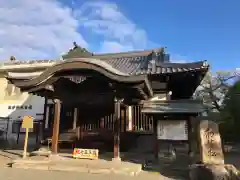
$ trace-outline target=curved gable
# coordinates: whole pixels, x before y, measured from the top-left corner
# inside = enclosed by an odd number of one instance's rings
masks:
[[[20,88],[35,87],[39,86],[45,82],[49,80],[49,81],[53,80],[54,82],[57,78],[53,78],[56,73],[69,71],[80,70],[78,71],[84,70],[88,70],[97,72],[108,78],[110,80],[115,81],[118,83],[124,83],[139,84],[144,83],[147,87],[147,88],[151,93],[151,88],[148,81],[147,76],[148,75],[137,75],[133,76],[122,72],[114,68],[110,65],[107,63],[97,59],[81,58],[77,58],[75,59],[71,59],[63,61],[65,62],[58,63],[47,69],[42,73],[38,76],[34,77],[30,79],[26,79],[22,80],[16,79],[9,77],[5,77],[18,87]]]

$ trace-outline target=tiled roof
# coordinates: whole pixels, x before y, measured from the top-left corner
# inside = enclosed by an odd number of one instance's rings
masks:
[[[123,72],[130,74],[135,74],[138,70],[143,68],[147,65],[148,59],[144,56],[140,57],[129,57],[121,58],[111,59],[103,60],[109,64],[111,64],[114,68],[118,69]]]
[[[133,58],[142,57],[146,57],[152,54],[154,50],[146,50],[142,51],[133,51],[125,52],[115,53],[99,54],[95,54],[91,57],[104,60],[110,59],[123,58]]]
[[[159,48],[150,50],[138,51],[123,52],[119,53],[97,54],[93,54],[88,52],[82,51],[82,47],[77,47],[70,52],[64,57],[71,58],[78,58],[85,57],[86,55],[90,58],[100,59],[106,62],[115,68],[125,73],[132,74],[157,74],[172,73],[179,72],[192,71],[209,67],[204,65],[204,61],[197,62],[191,63],[169,63],[169,54],[164,53],[164,48]]]
[[[169,63],[169,54],[165,54],[161,53],[161,48],[157,49],[141,51],[136,51],[119,53],[99,54],[91,54],[84,58],[99,59],[109,64],[114,68],[124,73],[129,74],[161,74],[181,72],[192,71],[203,69],[208,69],[208,66],[205,61],[196,62],[190,63]],[[3,63],[0,68],[17,65],[26,65],[28,64],[32,66],[39,65],[47,63],[50,66],[65,60],[46,60],[24,61],[16,61],[18,60],[7,63]],[[74,54],[69,54],[68,58],[83,58],[80,56],[76,57],[75,50],[77,49],[73,50]]]
[[[121,52],[115,53],[107,53],[97,54],[89,52],[85,49],[80,47],[75,47],[75,48],[70,50],[67,54],[63,55],[63,59],[75,58],[79,58],[84,57],[84,58],[89,57],[89,58],[106,59],[113,59],[118,58],[131,57],[142,56],[146,56],[150,55],[153,51],[157,53],[161,52],[163,48],[158,48],[150,50],[134,51]]]
[[[139,69],[134,73],[136,74],[167,74],[174,73],[191,71],[202,70],[206,70],[210,67],[209,66],[206,61],[197,61],[199,62],[185,63],[156,63],[152,62],[148,63],[148,67],[147,68]]]
[[[202,69],[206,69],[208,68],[208,64],[204,61],[195,62],[189,63],[173,63],[150,60],[149,60],[145,57],[137,57],[133,58],[128,58],[114,59],[104,60],[108,63],[111,64],[114,68],[118,69],[123,72],[131,74],[163,74],[180,72],[193,71]]]
[[[1,66],[8,65],[15,65],[30,64],[36,64],[47,63],[60,62],[63,60],[26,60],[22,61],[16,60],[15,61],[11,61],[2,63],[0,64]]]

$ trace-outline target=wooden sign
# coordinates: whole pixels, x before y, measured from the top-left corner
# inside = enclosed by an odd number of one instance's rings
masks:
[[[86,149],[74,148],[73,154],[73,158],[88,159],[98,159],[99,154],[99,150],[97,149]]]
[[[33,118],[30,116],[24,116],[22,123],[21,129],[22,128],[24,129],[31,128],[32,130],[33,126]]]

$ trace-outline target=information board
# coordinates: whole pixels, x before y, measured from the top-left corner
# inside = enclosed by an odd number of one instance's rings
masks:
[[[185,120],[159,120],[158,122],[157,129],[157,133],[158,139],[163,140],[188,140],[188,132],[187,121]]]

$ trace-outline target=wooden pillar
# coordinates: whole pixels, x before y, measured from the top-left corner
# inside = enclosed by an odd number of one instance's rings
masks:
[[[104,129],[105,125],[104,119],[103,116],[100,120],[100,128],[103,129]]]
[[[44,131],[44,127],[43,127],[43,121],[41,121],[39,122],[39,126],[38,127],[39,128],[39,134],[38,134],[39,140],[37,142],[40,142],[40,145],[43,140],[43,131]],[[40,141],[39,140],[40,140]]]
[[[158,129],[158,122],[159,120],[154,119],[153,123],[154,127],[153,125],[154,135],[154,141],[155,139],[154,144],[154,158],[157,159],[158,159],[159,148],[158,139],[158,131],[157,133]]]
[[[50,111],[49,106],[46,106],[45,120],[44,123],[45,121],[44,126],[45,127],[43,128],[48,129],[49,125],[49,113]]]
[[[47,105],[47,101],[48,103],[47,97],[44,97],[44,106],[43,119],[43,125],[47,124],[46,123],[46,115]]]
[[[132,118],[133,120],[132,115],[132,106],[128,106],[127,109],[128,124],[127,130],[130,131],[132,131],[133,127],[133,125]]]
[[[58,146],[59,132],[60,118],[61,104],[60,100],[56,99],[54,101],[54,121],[53,128],[52,143],[52,152],[53,154],[57,154],[58,152]]]
[[[192,150],[193,146],[192,148],[193,143],[192,145],[193,137],[193,131],[192,127],[191,116],[187,121],[187,125],[188,139],[188,154],[191,156],[193,149]]]
[[[198,160],[199,150],[198,146],[199,142],[199,139],[197,131],[198,129],[199,122],[197,118],[198,117],[192,116],[191,116],[189,120],[189,128],[188,126],[189,133],[189,137],[188,135],[189,141],[189,154],[193,161],[197,161]]]
[[[120,160],[121,162],[120,153],[120,109],[121,101],[119,99],[115,98],[114,107],[114,156],[113,160]]]
[[[74,114],[73,125],[73,129],[76,129],[77,125],[78,112],[78,108],[74,108]]]

